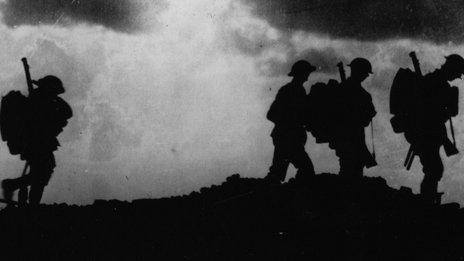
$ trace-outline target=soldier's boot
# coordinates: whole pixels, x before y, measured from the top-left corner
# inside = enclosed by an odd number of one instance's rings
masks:
[[[420,198],[421,200],[423,205],[426,206],[433,205],[434,200],[433,196],[429,194],[422,193],[420,194]]]
[[[297,183],[309,185],[313,183],[313,181],[315,178],[315,173],[309,169],[310,170],[298,170],[295,176],[295,180]]]
[[[31,188],[29,192],[29,202],[31,206],[38,206],[40,203],[44,190],[44,186],[35,184],[30,186],[32,187]]]
[[[281,184],[281,177],[280,177],[274,173],[273,172],[269,172],[265,177],[263,180],[264,184],[269,185],[277,185]]]
[[[421,198],[422,198],[424,204],[429,206],[433,206],[440,205],[441,203],[441,198],[444,193],[424,193],[426,194],[421,194]]]
[[[294,157],[294,164],[297,169],[298,169],[296,174],[295,179],[297,183],[304,184],[308,185],[311,184],[315,177],[315,173],[314,166],[311,160],[307,154],[304,150],[303,146],[302,149],[299,155]]]
[[[442,196],[444,193],[442,192],[438,192],[440,193],[436,193],[435,196],[434,204],[436,205],[440,205],[441,203]]]
[[[287,170],[289,163],[287,160],[274,160],[273,165],[269,168],[269,172],[268,173],[264,179],[264,183],[268,185],[278,185],[285,180]]]
[[[438,179],[434,178],[431,174],[425,174],[425,175],[420,187],[420,192],[422,197],[425,204],[433,205],[440,204],[441,202],[441,195],[444,193],[438,193],[437,188],[438,190]]]

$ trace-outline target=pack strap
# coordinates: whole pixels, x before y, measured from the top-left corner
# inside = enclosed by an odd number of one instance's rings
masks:
[[[371,118],[371,137],[372,149],[372,153],[374,160],[375,158],[375,149],[374,134],[373,120]]]

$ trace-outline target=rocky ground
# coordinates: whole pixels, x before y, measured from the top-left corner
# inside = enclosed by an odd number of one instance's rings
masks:
[[[365,178],[355,183],[341,179],[338,175],[319,174],[313,184],[299,184],[293,181],[277,186],[264,186],[259,179],[242,178],[237,174],[230,177],[220,185],[202,189],[189,195],[159,199],[141,199],[130,202],[114,201],[96,201],[90,206],[45,205],[33,210],[12,207],[0,211],[1,255],[14,255],[22,259],[59,260],[141,260],[158,258],[162,260],[309,260],[464,260],[464,210],[457,204],[427,206],[407,188],[398,190],[388,187],[382,178]]]

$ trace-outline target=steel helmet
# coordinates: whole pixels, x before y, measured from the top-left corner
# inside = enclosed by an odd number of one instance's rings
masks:
[[[288,76],[295,76],[304,73],[308,72],[310,73],[316,70],[316,67],[309,63],[308,61],[304,60],[300,60],[296,62],[295,62],[292,67],[290,73],[288,73]]]
[[[34,82],[35,84],[39,86],[39,88],[44,88],[44,90],[48,91],[56,95],[61,94],[65,92],[62,82],[58,77],[52,75],[48,75]]]
[[[371,64],[367,59],[358,57],[358,58],[353,59],[351,63],[347,65],[350,66],[353,70],[353,68],[357,68],[370,74],[372,74],[372,68]]]
[[[457,54],[452,54],[448,56],[445,56],[446,60],[445,65],[459,73],[464,74],[464,58]]]

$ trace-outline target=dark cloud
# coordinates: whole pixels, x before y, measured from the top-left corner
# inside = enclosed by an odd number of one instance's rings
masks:
[[[375,0],[295,0],[291,1],[283,0],[242,0],[253,5],[257,14],[263,16],[272,24],[282,29],[300,29],[330,35],[337,38],[349,38],[363,40],[378,40],[403,37],[422,39],[438,43],[451,42],[464,42],[464,23],[462,19],[464,12],[464,1],[456,0],[443,1],[423,0],[397,0],[393,1]]]
[[[101,25],[117,31],[128,32],[136,32],[144,29],[138,18],[138,16],[146,6],[139,1],[123,0],[10,0],[0,6],[2,11],[4,21],[8,26],[27,25],[52,24],[67,25],[73,22]],[[161,1],[155,0],[155,2],[161,3]]]

